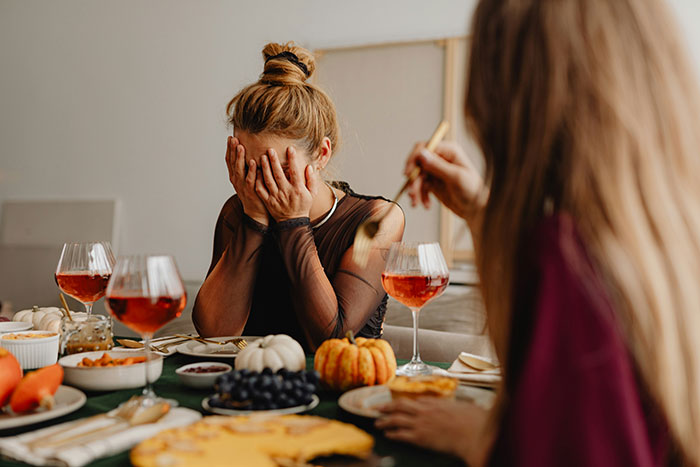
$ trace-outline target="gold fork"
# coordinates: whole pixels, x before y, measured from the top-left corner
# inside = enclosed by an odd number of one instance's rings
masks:
[[[368,219],[360,225],[356,233],[353,246],[353,259],[356,264],[361,267],[366,267],[369,257],[372,241],[379,230],[380,224],[386,218],[391,208],[390,204],[383,213],[373,218]],[[440,141],[443,139],[449,128],[449,122],[443,120],[439,125],[428,142],[426,149],[432,152]],[[411,183],[417,178],[420,173],[420,167],[415,167],[408,176],[406,181],[393,199],[394,203],[398,200]]]

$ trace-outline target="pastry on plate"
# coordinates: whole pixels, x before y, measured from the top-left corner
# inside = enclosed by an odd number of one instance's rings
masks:
[[[391,380],[388,384],[393,399],[402,398],[414,398],[424,396],[430,396],[448,398],[454,398],[458,383],[456,379],[444,376],[434,375],[426,375],[424,376],[398,376]]]

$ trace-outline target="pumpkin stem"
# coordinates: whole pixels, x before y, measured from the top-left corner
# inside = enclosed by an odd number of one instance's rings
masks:
[[[346,333],[346,337],[353,345],[357,345],[357,343],[354,337],[354,334],[352,330],[348,330]]]

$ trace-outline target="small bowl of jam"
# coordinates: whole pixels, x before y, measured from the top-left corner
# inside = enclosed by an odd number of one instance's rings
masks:
[[[217,378],[221,375],[232,371],[232,367],[228,364],[217,362],[197,362],[180,367],[175,371],[182,384],[187,386],[199,389],[205,389],[212,388]]]

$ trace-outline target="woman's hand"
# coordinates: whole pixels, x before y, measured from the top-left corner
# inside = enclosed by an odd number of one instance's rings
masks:
[[[434,154],[427,151],[422,143],[416,145],[408,158],[406,165],[406,174],[410,173],[418,165],[421,169],[421,175],[409,186],[409,192],[414,208],[420,200],[426,208],[430,208],[430,199],[429,194],[433,193],[444,205],[471,224],[479,217],[486,201],[487,195],[482,178],[460,146],[450,142],[443,142],[438,145]]]
[[[242,204],[245,214],[256,221],[266,226],[269,224],[269,214],[264,204],[255,191],[256,176],[258,168],[254,160],[249,161],[247,173],[246,172],[245,147],[236,138],[229,135],[226,155],[226,162],[229,174],[229,179],[234,187]]]
[[[454,455],[462,459],[470,466],[483,465],[490,450],[491,443],[490,436],[485,436],[485,430],[488,417],[488,412],[468,402],[430,397],[423,397],[416,399],[399,399],[380,408],[383,414],[375,423],[376,428],[384,430],[387,438],[417,445],[426,448]]]
[[[302,159],[293,147],[288,147],[287,152],[287,158],[289,175],[288,179],[280,163],[278,155],[274,149],[270,149],[261,157],[262,173],[262,179],[258,178],[256,185],[256,192],[273,218],[278,222],[303,217],[308,217],[313,201],[313,196],[317,189],[312,167],[304,164]]]

